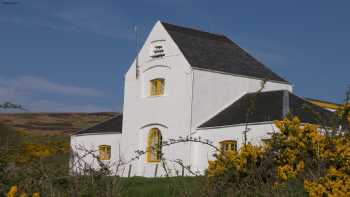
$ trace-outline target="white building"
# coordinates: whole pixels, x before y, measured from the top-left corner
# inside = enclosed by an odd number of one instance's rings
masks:
[[[204,172],[208,165],[208,160],[213,159],[214,149],[206,145],[196,142],[182,142],[170,146],[160,145],[162,141],[188,137],[206,139],[210,140],[216,146],[225,149],[237,149],[242,145],[244,137],[243,132],[247,130],[247,142],[258,145],[264,139],[269,139],[269,133],[276,131],[273,120],[281,119],[288,113],[299,116],[302,122],[316,122],[310,112],[304,109],[305,104],[309,105],[311,109],[327,116],[329,112],[292,94],[292,88],[291,84],[270,70],[225,36],[161,22],[157,22],[153,28],[136,58],[125,75],[124,104],[122,114],[92,127],[80,131],[72,135],[71,140],[72,148],[80,154],[84,154],[76,147],[84,147],[90,150],[96,150],[103,162],[114,163],[119,161],[123,164],[118,168],[118,174],[124,176],[164,176],[165,172],[160,162],[161,157],[167,162],[168,172],[172,175],[183,174],[183,168],[174,161],[180,159],[185,166],[190,166],[192,171]],[[95,166],[96,160],[92,156],[83,158],[88,163]],[[135,150],[142,150],[147,152],[135,160]],[[184,174],[190,175],[185,169]]]

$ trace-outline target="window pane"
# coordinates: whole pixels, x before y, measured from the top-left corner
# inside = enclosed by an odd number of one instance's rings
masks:
[[[159,88],[158,86],[159,90],[159,95],[163,95],[164,93],[164,79],[160,79],[159,82]]]
[[[100,145],[99,148],[99,159],[102,160],[110,160],[111,154],[111,147],[108,145]]]
[[[221,151],[225,152],[228,151],[237,151],[237,141],[233,140],[226,140],[221,142],[220,141],[220,145]]]
[[[163,95],[164,93],[164,79],[154,79],[150,81],[150,96],[152,96]]]
[[[156,95],[156,81],[155,80],[151,80],[150,83],[150,95],[152,96]]]
[[[161,84],[161,82],[158,78],[156,81],[156,94],[159,95],[161,94],[160,90]]]
[[[231,141],[231,149],[229,150],[233,151],[237,151],[237,142],[235,141]]]
[[[264,145],[268,145],[271,144],[272,140],[273,139],[262,139],[262,141]]]

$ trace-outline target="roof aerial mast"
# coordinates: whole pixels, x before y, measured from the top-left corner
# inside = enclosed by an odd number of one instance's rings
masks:
[[[136,60],[135,62],[136,66],[136,70],[135,75],[136,73],[136,79],[138,78],[139,74],[139,64],[138,59],[139,59],[138,55],[139,57],[138,44],[138,29],[136,25],[134,27],[135,36],[136,52]]]

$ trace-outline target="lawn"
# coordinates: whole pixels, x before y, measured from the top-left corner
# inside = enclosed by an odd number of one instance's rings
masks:
[[[154,178],[134,177],[129,178],[122,178],[121,184],[122,188],[122,196],[131,196],[135,197],[140,196],[152,197],[181,196],[197,196],[202,190],[201,185],[202,181],[202,177],[174,177],[166,178],[168,177],[160,178]]]

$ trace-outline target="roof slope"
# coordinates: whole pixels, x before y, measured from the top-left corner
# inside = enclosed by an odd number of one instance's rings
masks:
[[[163,22],[162,24],[176,43],[184,55],[191,65],[193,67],[229,73],[239,75],[288,83],[287,81],[273,72],[268,68],[258,61],[235,43],[225,36],[179,26]]]
[[[95,125],[79,131],[73,134],[74,135],[90,134],[107,133],[122,133],[122,126],[123,116],[124,115],[120,114],[100,123]]]
[[[309,102],[287,91],[280,91],[275,91],[256,93],[249,93],[243,96],[235,102],[206,122],[199,126],[199,128],[208,127],[225,126],[246,123],[263,122],[283,119],[286,114],[290,114],[294,116],[298,116],[302,123],[328,124],[332,117],[333,113]],[[247,116],[248,110],[250,113],[248,117]],[[320,120],[316,117],[319,116]]]

